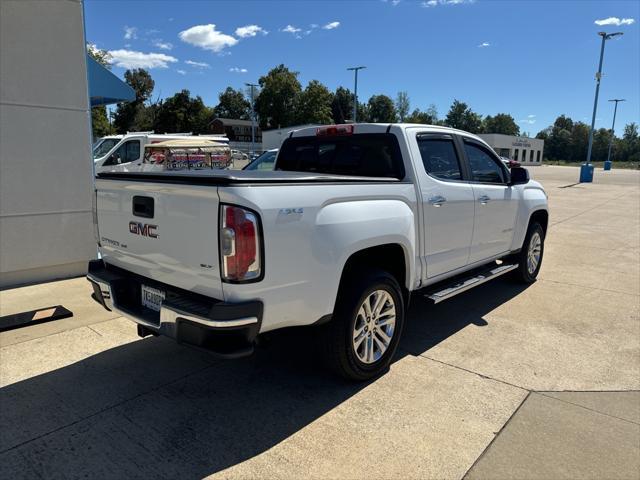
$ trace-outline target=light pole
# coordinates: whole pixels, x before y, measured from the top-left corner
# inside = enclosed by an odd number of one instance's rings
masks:
[[[604,165],[604,171],[610,170],[612,165],[611,158],[612,145],[614,137],[615,123],[618,103],[626,101],[625,99],[610,99],[609,102],[615,102],[613,120],[612,125],[607,159]]]
[[[358,66],[356,67],[351,67],[347,68],[347,70],[354,71],[355,76],[354,95],[353,118],[353,123],[357,123],[357,91],[358,75],[358,71],[367,67],[365,66]]]
[[[602,67],[604,54],[605,42],[612,38],[624,34],[621,32],[617,32],[609,34],[605,32],[598,32],[602,39],[599,64],[598,71],[596,75],[596,87],[594,104],[591,127],[589,137],[588,150],[586,162],[581,168],[580,177],[580,182],[593,182],[593,167],[590,163],[591,157],[594,131],[598,100],[599,90],[602,74]]]
[[[258,86],[258,84],[245,83],[246,86],[250,87],[251,105],[252,136],[251,145],[251,155],[253,156],[255,153],[255,113],[254,92],[254,88]]]

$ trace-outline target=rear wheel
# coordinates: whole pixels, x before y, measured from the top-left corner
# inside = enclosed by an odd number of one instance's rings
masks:
[[[387,370],[397,348],[404,321],[404,307],[401,289],[394,277],[386,272],[377,270],[355,273],[343,282],[342,290],[339,294],[332,321],[325,326],[327,334],[324,339],[328,363],[332,369],[344,377],[354,380],[366,380],[374,377]]]
[[[529,226],[521,251],[516,255],[516,259],[519,263],[519,267],[514,272],[516,279],[524,283],[531,283],[535,281],[541,266],[544,250],[544,231],[541,225],[536,222],[532,222]]]

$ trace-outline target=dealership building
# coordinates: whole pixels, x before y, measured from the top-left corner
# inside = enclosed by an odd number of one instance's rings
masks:
[[[94,238],[92,217],[93,171],[90,116],[92,107],[135,99],[135,92],[114,75],[89,57],[85,45],[83,4],[78,0],[28,0],[14,1],[0,0],[0,133],[0,289],[85,274],[89,259],[96,258],[96,242]]]
[[[538,165],[542,163],[544,144],[544,140],[526,137],[505,135],[503,134],[479,134],[477,135],[487,142],[494,150],[498,155],[515,160],[524,165]]]

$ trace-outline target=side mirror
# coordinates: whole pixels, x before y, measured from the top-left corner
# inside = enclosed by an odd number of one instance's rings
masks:
[[[509,185],[514,185],[525,184],[529,182],[530,178],[529,172],[526,168],[520,167],[514,167],[510,169],[510,180]]]

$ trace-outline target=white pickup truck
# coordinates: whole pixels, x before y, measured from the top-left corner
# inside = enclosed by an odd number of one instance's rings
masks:
[[[104,306],[137,322],[139,335],[159,334],[230,357],[250,354],[258,335],[291,326],[318,326],[328,362],[340,374],[359,381],[385,372],[396,350],[411,294],[423,295],[436,303],[509,272],[518,280],[532,283],[539,272],[548,222],[547,197],[541,185],[531,179],[524,168],[508,168],[483,140],[465,132],[437,126],[400,124],[355,124],[297,129],[282,144],[274,171],[209,171],[166,173],[100,173],[96,179],[95,228],[102,259],[89,262],[88,278],[94,287],[94,298]]]

